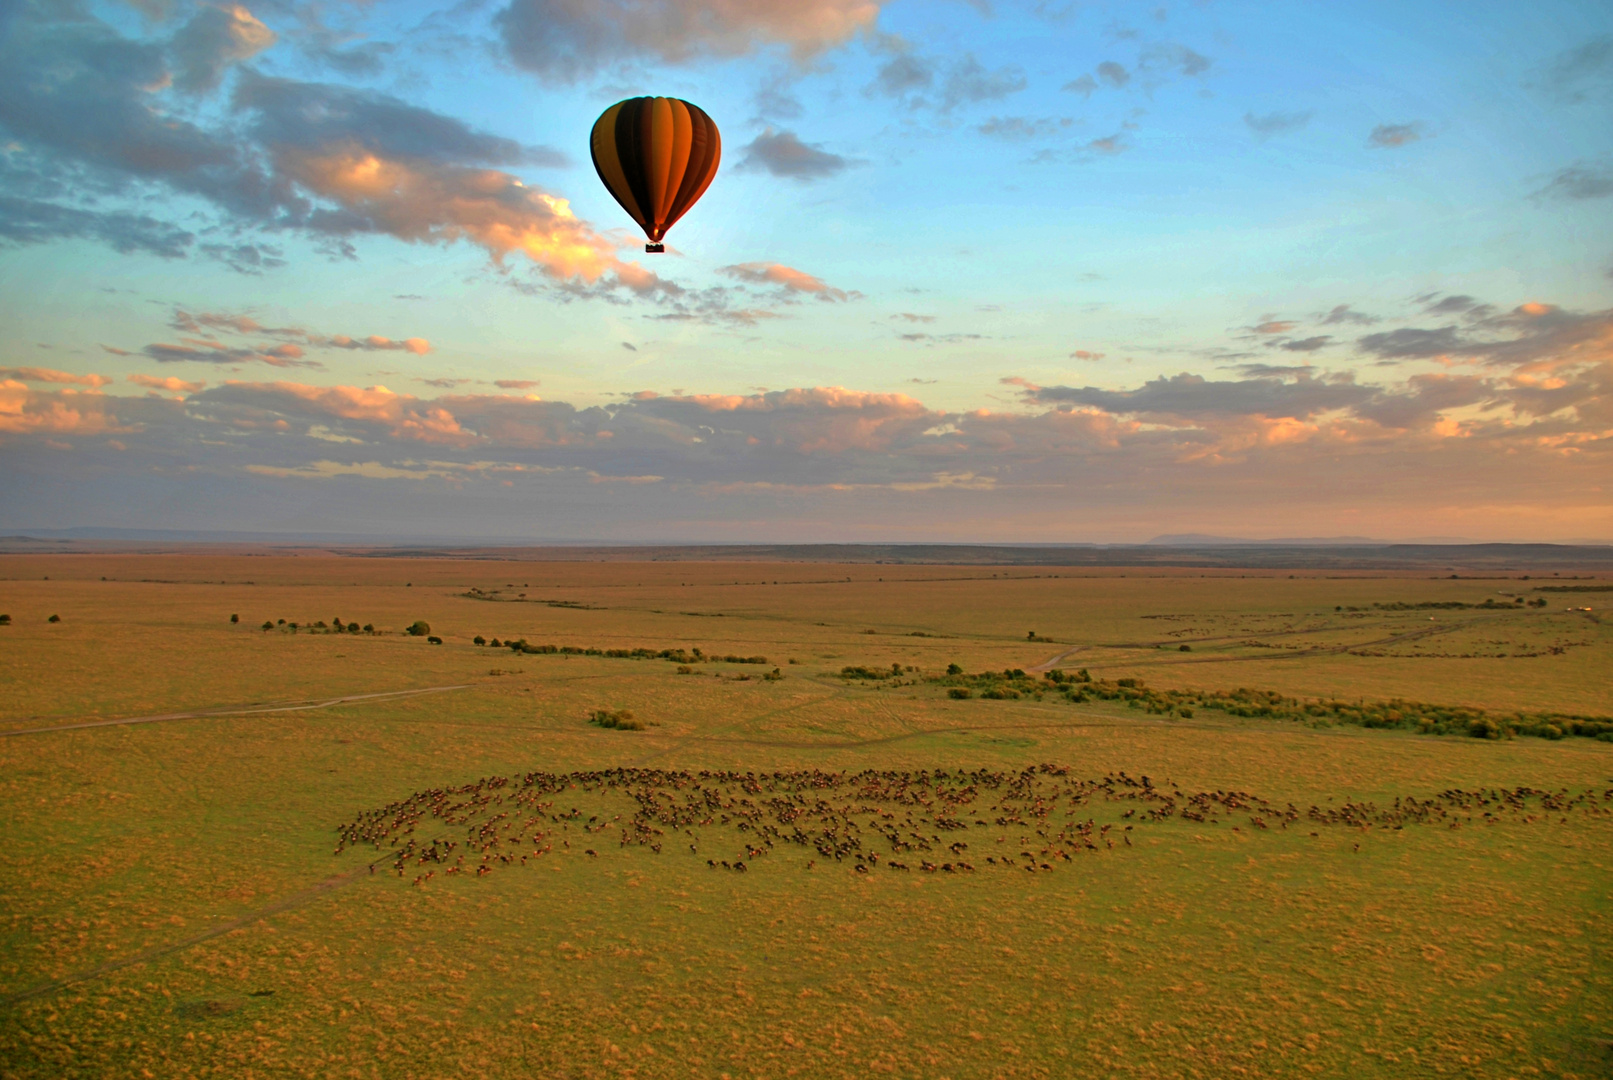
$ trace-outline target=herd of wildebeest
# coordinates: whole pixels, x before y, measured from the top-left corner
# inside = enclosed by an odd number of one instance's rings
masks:
[[[356,848],[374,851],[370,872],[383,865],[423,886],[438,874],[483,874],[544,859],[560,848],[597,858],[610,841],[664,855],[687,853],[712,868],[744,873],[763,859],[790,852],[805,858],[808,869],[836,864],[865,875],[880,870],[961,874],[1007,870],[1040,873],[1133,847],[1148,831],[1179,822],[1196,829],[1220,825],[1247,837],[1295,829],[1317,838],[1325,828],[1360,832],[1434,826],[1455,830],[1504,823],[1567,825],[1571,816],[1613,815],[1613,790],[1447,789],[1424,799],[1405,795],[1384,806],[1350,799],[1302,808],[1291,802],[1280,805],[1244,791],[1185,791],[1172,782],[1115,772],[1098,779],[1080,779],[1067,767],[1045,764],[1014,771],[979,769],[736,772],[622,768],[564,773],[534,772],[424,790],[338,826],[337,854]]]

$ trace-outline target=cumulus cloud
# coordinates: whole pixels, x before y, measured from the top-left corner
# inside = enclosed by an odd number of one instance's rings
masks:
[[[820,278],[778,263],[752,262],[721,267],[717,272],[749,284],[777,286],[789,293],[807,294],[824,301],[844,301],[852,297],[846,291],[830,286]]]
[[[746,145],[737,168],[761,170],[774,175],[802,182],[809,182],[833,176],[847,168],[850,163],[848,159],[813,145],[805,144],[792,132],[769,128]]]
[[[514,0],[495,17],[505,50],[516,65],[548,80],[572,82],[590,77],[609,65],[637,58],[686,65],[708,58],[738,57],[771,48],[782,48],[799,62],[838,46],[875,26],[884,0],[582,0]]]
[[[137,373],[127,376],[127,382],[155,391],[166,391],[178,394],[191,394],[199,392],[208,385],[205,381],[187,381],[174,376],[160,377]]]
[[[1267,138],[1299,129],[1307,125],[1314,115],[1312,111],[1303,111],[1287,112],[1278,111],[1258,116],[1251,112],[1245,114],[1243,119],[1247,126],[1261,138]]]
[[[1368,136],[1368,145],[1375,148],[1399,148],[1420,140],[1425,137],[1425,129],[1419,121],[1401,124],[1388,124],[1376,126]]]
[[[8,460],[39,468],[47,438],[117,431],[118,457],[94,459],[126,489],[179,462],[188,485],[209,474],[208,491],[259,492],[246,477],[309,483],[344,478],[343,514],[360,517],[394,503],[365,484],[413,484],[411,515],[428,492],[514,483],[534,497],[564,497],[586,535],[596,535],[609,502],[591,502],[581,491],[627,482],[643,488],[632,520],[682,521],[708,514],[730,525],[736,512],[785,521],[782,500],[870,496],[868,520],[886,528],[903,507],[928,506],[927,522],[956,521],[963,496],[986,499],[967,511],[970,521],[1046,511],[1051,500],[1070,499],[1086,509],[1146,505],[1152,513],[1176,515],[1193,506],[1234,505],[1241,520],[1260,513],[1283,521],[1308,507],[1440,506],[1596,508],[1613,450],[1613,378],[1608,313],[1578,313],[1538,303],[1520,306],[1469,333],[1512,350],[1480,370],[1371,384],[1301,366],[1244,364],[1227,380],[1180,375],[1117,388],[1043,386],[1017,379],[1021,402],[1013,412],[936,410],[909,396],[824,386],[734,395],[636,393],[612,405],[585,408],[513,394],[448,393],[428,399],[379,387],[315,386],[298,382],[228,382],[184,397],[122,397],[0,379],[0,430]],[[848,527],[849,504],[816,502],[811,512]],[[439,511],[463,522],[473,500]],[[906,502],[938,490],[949,494],[945,502]],[[75,443],[81,462],[103,444]]]
[[[174,37],[170,51],[177,69],[173,81],[176,88],[187,93],[207,92],[217,88],[229,66],[248,60],[277,42],[277,35],[260,21],[242,4],[214,6],[204,4]]]
[[[243,73],[230,100],[234,121],[209,129],[189,113],[168,112],[158,94],[171,77],[162,43],[129,39],[91,16],[60,18],[56,7],[28,4],[12,17],[0,42],[0,124],[15,138],[24,158],[55,179],[56,200],[12,198],[0,207],[0,235],[25,242],[75,236],[99,239],[121,248],[177,257],[196,249],[192,232],[130,212],[67,204],[72,190],[124,192],[132,181],[163,185],[169,193],[200,198],[230,227],[299,231],[348,256],[355,236],[383,234],[414,243],[478,245],[499,264],[512,254],[524,255],[551,281],[600,290],[623,286],[648,294],[659,285],[654,273],[616,258],[617,243],[574,216],[567,200],[529,186],[498,166],[563,164],[565,155],[477,131],[461,122],[374,92]],[[249,273],[280,263],[279,251],[263,244],[205,244],[199,252]]]

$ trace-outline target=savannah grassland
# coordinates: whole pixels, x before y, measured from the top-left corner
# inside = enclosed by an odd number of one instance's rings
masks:
[[[307,555],[0,556],[0,731],[209,710],[211,716],[0,737],[0,1077],[388,1077],[1607,1076],[1613,1064],[1613,741],[1470,738],[1194,710],[1191,718],[1049,693],[956,701],[931,676],[1042,665],[1151,686],[1588,715],[1613,714],[1613,635],[1598,612],[1608,594],[1536,593],[1537,581],[881,565],[508,562]],[[812,801],[881,861],[827,857],[816,847],[741,826],[765,781],[772,796]],[[935,807],[883,802],[809,772],[925,774],[920,789],[979,787],[954,830],[931,832]],[[424,790],[467,787],[494,776],[513,781],[453,794],[470,822],[422,818],[337,854],[338,827]],[[641,769],[669,800],[711,799],[709,816],[639,843],[625,830],[639,804],[597,770]],[[768,658],[764,666],[510,651],[472,645],[473,636],[598,649],[670,648]],[[568,777],[485,862],[466,837],[512,824],[513,794],[532,774]],[[1146,819],[1134,785],[1145,775],[1154,790],[1211,796],[1209,814]],[[492,873],[457,872],[396,853],[440,837]],[[1550,604],[1517,610],[1372,606],[1495,599],[1503,591]],[[1043,763],[1031,780],[1059,798],[1042,818],[1010,786]],[[630,711],[643,730],[608,730],[587,722],[593,710]],[[1438,801],[1438,816],[1400,821],[1395,799]],[[448,687],[298,711],[243,710]],[[900,679],[845,679],[842,668],[895,666]],[[376,626],[375,635],[307,630],[338,619]],[[423,618],[443,645],[401,633]],[[901,821],[902,851],[873,830]]]

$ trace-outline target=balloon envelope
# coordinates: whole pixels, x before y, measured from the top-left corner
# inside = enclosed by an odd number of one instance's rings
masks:
[[[701,197],[717,173],[721,152],[720,134],[709,116],[697,106],[675,98],[642,97],[625,100],[607,109],[594,124],[591,139],[592,160],[603,183],[628,214],[639,224],[652,243],[658,243],[673,224]]]

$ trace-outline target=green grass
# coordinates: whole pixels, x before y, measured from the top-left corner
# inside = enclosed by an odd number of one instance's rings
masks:
[[[230,926],[193,946],[0,1007],[0,1076],[856,1076],[1601,1076],[1609,1070],[1613,855],[1613,746],[1591,740],[1442,738],[1197,711],[1192,719],[1154,715],[1110,701],[952,699],[924,679],[955,661],[972,671],[1025,668],[1079,646],[1064,667],[1153,686],[1414,700],[1506,710],[1606,711],[1607,641],[1598,622],[1547,612],[1592,641],[1552,655],[1458,658],[1261,650],[1287,624],[1332,644],[1392,637],[1427,612],[1333,613],[1334,605],[1485,599],[1494,583],[1103,577],[1009,581],[955,568],[533,565],[260,558],[193,562],[0,561],[0,608],[15,617],[0,645],[5,726],[466,683],[469,690],[308,712],[187,720],[0,740],[0,805],[9,827],[0,854],[0,994],[10,995]],[[780,771],[1018,770],[1046,761],[1091,782],[1122,772],[1190,793],[1241,791],[1302,815],[1286,829],[1253,827],[1248,812],[1141,824],[1102,796],[1056,821],[1135,826],[1132,845],[1083,852],[1043,873],[983,863],[1036,834],[979,813],[960,831],[974,873],[923,873],[924,852],[889,855],[859,817],[864,846],[913,869],[863,872],[795,843],[746,859],[756,833],[716,824],[666,831],[661,852],[620,838],[637,805],[620,788],[555,794],[581,818],[547,822],[547,854],[485,874],[440,874],[418,887],[361,847],[335,853],[340,825],[422,791],[490,778],[614,769]],[[1523,812],[1389,828],[1312,824],[1307,810],[1516,787],[1598,793],[1566,813]],[[673,662],[477,648],[473,634],[613,649],[701,647],[707,655],[767,655],[785,677],[764,681],[753,665],[702,664],[682,677]],[[1474,634],[1509,640],[1558,633],[1532,612],[1460,610]],[[264,618],[312,621],[373,621],[381,635],[263,634]],[[512,583],[545,602],[492,604],[461,595]],[[412,837],[465,839],[471,826],[426,816]],[[632,712],[644,731],[605,730],[587,722],[593,711]],[[843,667],[887,673],[893,663],[922,669],[891,680],[842,679]],[[439,648],[401,632],[419,617],[448,642]],[[857,587],[760,583],[853,575]],[[1161,627],[1196,631],[1184,654]],[[748,862],[745,874],[707,867],[706,859]],[[836,807],[855,801],[842,785],[823,796]],[[237,926],[290,897],[296,905]]]

